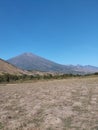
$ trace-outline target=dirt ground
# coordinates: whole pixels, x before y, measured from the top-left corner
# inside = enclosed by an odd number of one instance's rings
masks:
[[[0,84],[0,130],[98,130],[98,78],[78,78],[74,79],[75,78],[71,79],[58,80],[48,81],[42,81],[29,83],[11,84]]]

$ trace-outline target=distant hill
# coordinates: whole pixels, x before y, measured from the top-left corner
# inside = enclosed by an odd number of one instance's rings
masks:
[[[93,73],[98,71],[98,67],[88,66],[84,66],[76,65],[78,66],[68,65],[62,65],[46,59],[44,58],[31,53],[24,53],[20,55],[12,58],[6,61],[22,69],[27,70],[34,70],[38,71],[53,72],[68,73],[76,74],[80,74]]]
[[[5,73],[18,75],[23,74],[27,74],[28,72],[22,70],[14,66],[7,62],[2,59],[0,59],[0,74],[5,74]]]
[[[76,71],[78,71],[88,73],[93,73],[98,72],[98,67],[89,65],[81,66],[83,65],[77,65],[75,66],[71,65],[70,67],[74,69]]]

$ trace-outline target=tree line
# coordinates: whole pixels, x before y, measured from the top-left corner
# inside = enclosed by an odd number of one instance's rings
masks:
[[[2,74],[4,75],[0,75],[0,83],[7,82],[7,83],[12,82],[19,81],[23,82],[21,81],[34,80],[42,80],[55,79],[62,79],[72,77],[80,77],[81,75],[66,74],[64,74],[59,75],[59,74],[54,75],[50,74],[44,75],[37,75],[39,74],[33,75],[24,75],[26,74],[22,75],[16,75],[6,74]]]
[[[98,71],[97,73],[91,74],[81,75],[77,74],[73,75],[75,74],[58,74],[52,75],[54,74],[40,75],[39,74],[33,75],[28,75],[24,74],[22,75],[18,75],[6,74],[0,75],[0,83],[4,83],[15,82],[19,81],[17,82],[22,82],[30,80],[42,80],[57,79],[62,79],[74,77],[83,77],[95,75],[96,77],[98,75]]]

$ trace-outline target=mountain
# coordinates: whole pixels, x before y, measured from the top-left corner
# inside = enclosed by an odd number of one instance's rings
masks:
[[[0,74],[4,74],[5,73],[18,75],[23,74],[27,74],[27,72],[20,69],[14,66],[7,62],[2,59],[0,59]]]
[[[79,71],[83,72],[90,73],[98,72],[98,67],[93,66],[89,65],[81,66],[83,65],[76,65],[78,66],[73,66],[73,67],[75,71]]]
[[[39,71],[52,72],[68,73],[78,74],[82,74],[91,73],[98,72],[98,67],[88,66],[83,66],[79,65],[75,66],[71,65],[62,65],[46,59],[44,58],[31,53],[24,53],[20,55],[19,55],[8,60],[6,61],[22,69],[27,70],[35,70]]]
[[[39,71],[52,72],[56,72],[67,73],[71,73],[73,72],[73,68],[71,71],[71,68],[68,66],[62,65],[46,59],[31,53],[24,53],[20,55],[15,57],[8,60],[6,61],[22,69],[27,70],[35,70]]]

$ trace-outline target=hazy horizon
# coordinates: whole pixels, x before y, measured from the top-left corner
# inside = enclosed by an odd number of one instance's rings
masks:
[[[96,0],[61,0],[35,0],[19,0],[15,1],[11,0],[4,0],[0,2],[0,50],[0,58],[6,60],[13,57],[21,54],[25,52],[31,52],[35,54],[55,62],[60,64],[71,65],[69,64],[76,65],[78,64],[83,65],[89,65],[98,66],[98,62],[97,58],[98,54],[98,1]]]

